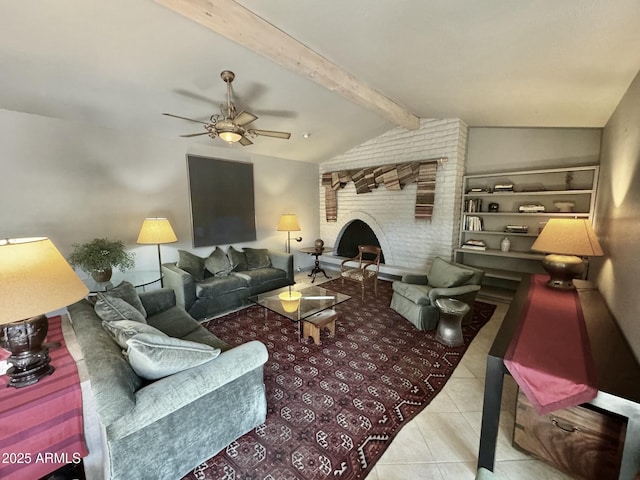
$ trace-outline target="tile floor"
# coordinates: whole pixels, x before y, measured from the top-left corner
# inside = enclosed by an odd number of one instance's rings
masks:
[[[497,308],[493,316],[472,342],[452,376],[443,389],[423,411],[403,428],[365,480],[404,480],[408,479],[441,480],[473,480],[475,476],[480,435],[486,356],[508,307],[506,303],[496,303]],[[496,454],[495,474],[502,480],[563,480],[572,478],[555,469],[513,448],[511,444],[514,418],[516,387],[511,377],[506,377],[500,421],[500,429]],[[302,272],[296,276],[296,282],[309,283],[308,277]],[[335,278],[335,272],[327,271],[329,275]],[[326,280],[318,277],[316,284]]]

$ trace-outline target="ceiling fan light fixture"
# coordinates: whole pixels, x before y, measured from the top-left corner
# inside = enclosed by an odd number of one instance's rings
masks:
[[[217,135],[223,140],[230,143],[234,143],[239,141],[242,137],[242,135],[235,131],[222,131]]]

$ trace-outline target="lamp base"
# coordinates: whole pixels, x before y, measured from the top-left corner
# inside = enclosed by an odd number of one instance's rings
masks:
[[[0,341],[1,345],[12,353],[7,362],[12,365],[7,372],[9,378],[8,387],[22,388],[37,383],[42,377],[52,374],[55,370],[53,366],[49,365],[50,359],[47,347],[43,345],[48,329],[48,321],[46,316],[42,315],[2,326]]]
[[[550,278],[546,285],[553,288],[569,290],[575,288],[572,280],[583,273],[586,268],[582,259],[576,256],[567,255],[549,254],[541,261],[544,268],[549,274]]]

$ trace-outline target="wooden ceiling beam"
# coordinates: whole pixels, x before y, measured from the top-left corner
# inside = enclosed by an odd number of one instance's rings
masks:
[[[154,0],[158,3],[247,48],[298,74],[300,74],[322,86],[343,96],[349,100],[386,118],[397,125],[413,130],[419,127],[419,118],[398,104],[367,85],[349,73],[233,0]]]

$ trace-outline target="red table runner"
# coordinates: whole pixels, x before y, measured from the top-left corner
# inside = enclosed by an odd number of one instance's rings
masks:
[[[84,442],[82,408],[82,396],[76,364],[66,347],[62,333],[61,316],[49,318],[49,325],[46,343],[61,342],[61,347],[50,350],[51,363],[55,368],[55,372],[51,375],[42,378],[37,384],[17,389],[4,387],[9,379],[5,374],[0,377],[0,478],[4,480],[37,479],[71,462],[77,463],[88,453]]]
[[[577,292],[573,290],[563,290],[546,287],[547,276],[533,275],[524,310],[524,314],[504,358],[504,364],[539,414],[545,414],[555,410],[577,405],[592,400],[597,394],[593,362],[591,355],[590,345]]]

